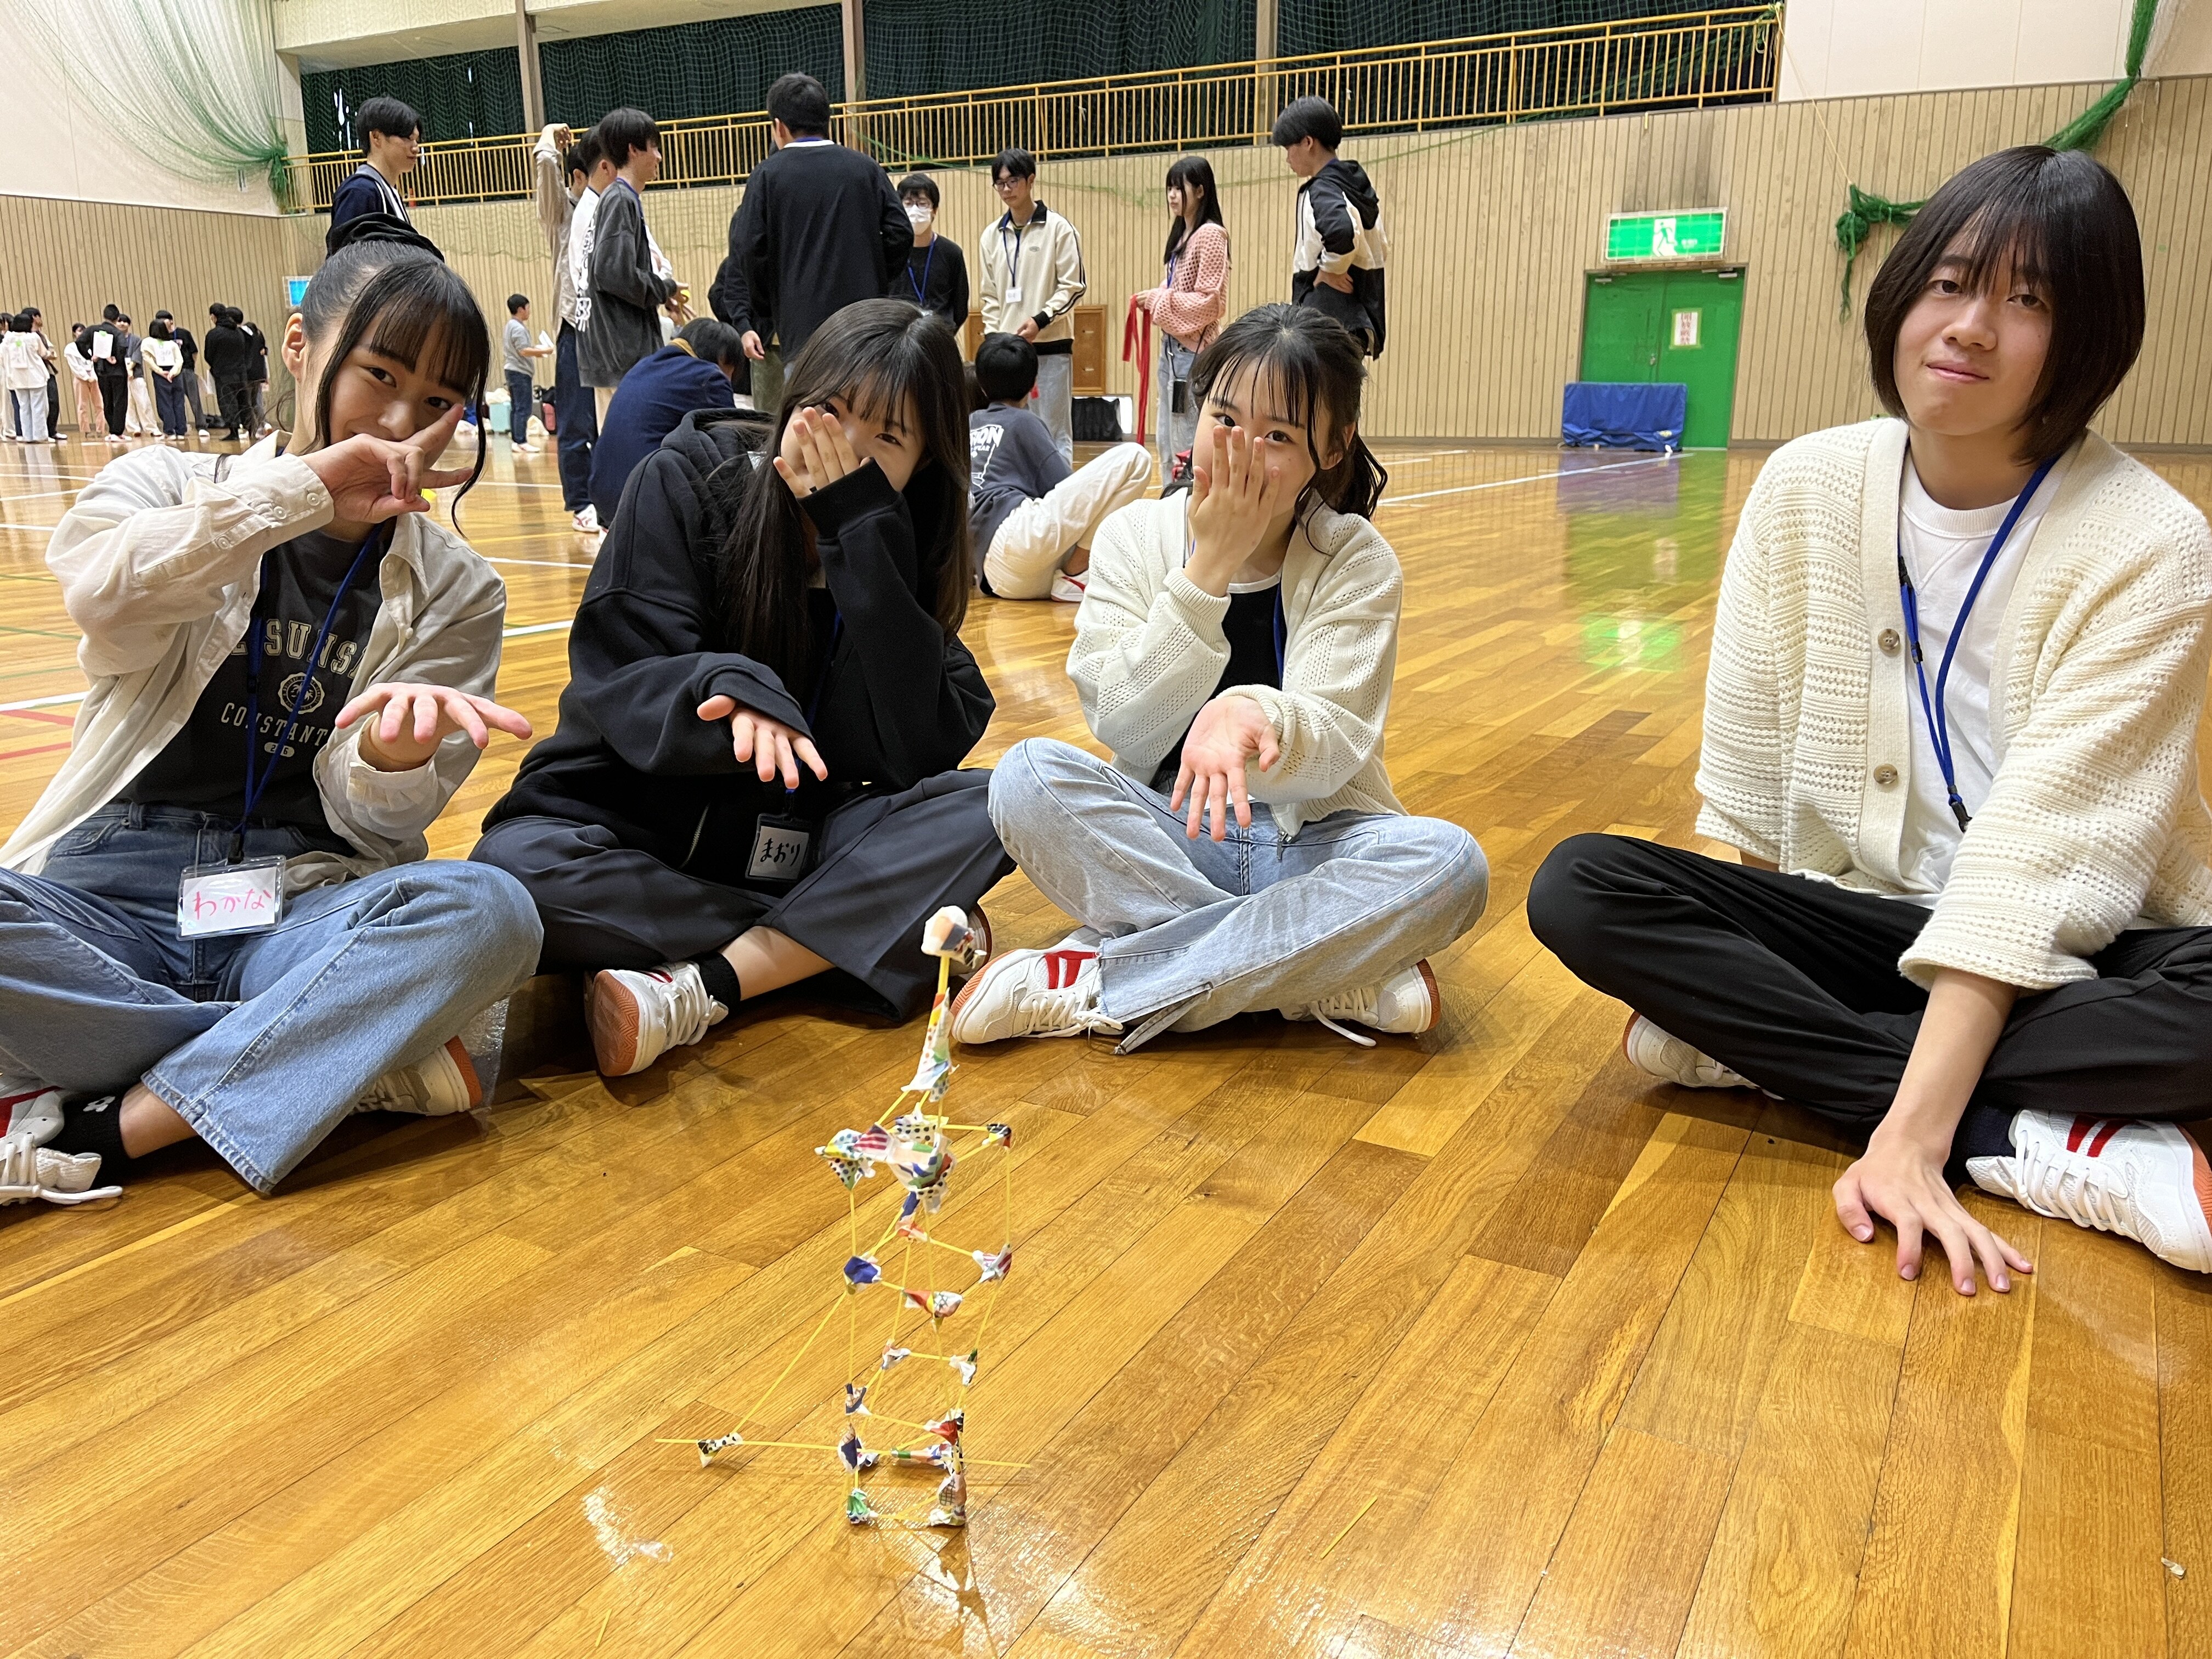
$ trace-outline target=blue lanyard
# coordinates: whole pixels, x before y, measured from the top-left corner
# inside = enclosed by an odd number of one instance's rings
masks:
[[[925,266],[921,280],[917,283],[911,270],[910,258],[906,269],[910,286],[914,289],[916,304],[927,308],[926,294],[933,262],[934,252],[938,239],[933,235],[925,258]]]
[[[1287,627],[1284,605],[1282,580],[1279,575],[1275,594],[1275,602],[1273,623],[1273,634],[1278,674],[1277,689],[1282,689],[1281,684],[1285,670]]]
[[[247,637],[247,742],[245,790],[239,823],[231,838],[229,862],[237,862],[243,855],[245,830],[293,735],[308,689],[340,609],[369,553],[386,532],[385,526],[373,529],[357,552],[337,592],[305,661],[300,681],[272,756],[262,765],[258,715],[258,690],[264,651],[264,633],[267,619],[250,617]],[[270,564],[281,550],[272,550],[263,561],[261,591],[269,590]]]
[[[1968,617],[1998,556],[2029,501],[2056,465],[2056,456],[2039,466],[2014,501],[1984,556],[1946,642],[1932,700],[1924,669],[1916,592],[1903,550],[1901,513],[1898,537],[1898,570],[1904,614],[1924,717],[1947,791],[1948,802],[1962,833],[1972,821],[1959,792],[1944,704],[1948,674]]]
[[[1012,223],[1010,210],[1002,220],[1000,228],[1002,248],[1002,258],[1006,264],[1006,285],[1018,291],[1020,283],[1018,264],[1022,242],[1027,226],[1014,227],[1012,233],[1012,252],[1007,252],[1008,228]]]

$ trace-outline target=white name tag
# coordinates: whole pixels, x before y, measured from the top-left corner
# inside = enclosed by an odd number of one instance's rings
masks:
[[[812,837],[812,829],[803,822],[763,817],[758,820],[756,837],[746,872],[747,879],[786,882],[796,881],[806,870]]]
[[[272,857],[228,864],[198,865],[183,871],[177,904],[179,937],[191,938],[267,931],[281,921],[283,902],[283,860]]]
[[[1022,291],[1018,285],[1011,285],[1006,289],[1005,302],[1009,306],[1018,306],[1022,301]]]

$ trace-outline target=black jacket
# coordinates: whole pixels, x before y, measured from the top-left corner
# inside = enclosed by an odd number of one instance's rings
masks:
[[[823,573],[842,625],[823,674],[829,630],[821,628],[807,684],[787,688],[773,671],[732,648],[714,571],[730,516],[745,488],[785,488],[770,467],[753,465],[750,447],[766,428],[747,412],[692,412],[635,473],[591,574],[570,634],[571,679],[561,699],[558,728],[526,756],[509,793],[486,816],[485,829],[514,817],[546,815],[611,827],[626,844],[708,872],[740,867],[761,812],[817,817],[865,784],[899,790],[958,765],[983,734],[995,704],[977,664],[957,637],[947,640],[924,601],[912,512],[957,511],[964,480],[945,481],[927,468],[901,495],[872,465],[807,499]],[[807,773],[795,801],[734,760],[728,720],[700,720],[697,706],[720,694],[811,737],[830,773],[826,785]],[[807,719],[819,684],[818,717]]]
[[[204,337],[203,349],[210,374],[217,384],[244,384],[246,380],[253,354],[252,344],[242,330],[228,325],[210,327]]]
[[[172,337],[180,348],[182,356],[181,368],[188,374],[195,370],[199,355],[198,344],[193,334],[187,329],[172,324]]]
[[[1375,187],[1358,163],[1339,157],[1325,163],[1299,191],[1310,202],[1321,248],[1335,256],[1352,252],[1380,223],[1381,205]],[[1316,266],[1307,260],[1319,252],[1305,246],[1302,237],[1292,280],[1292,303],[1312,306],[1334,317],[1356,336],[1364,331],[1369,337],[1370,355],[1380,357],[1386,336],[1385,271],[1380,264],[1354,264],[1350,272],[1353,290],[1348,295],[1316,282]]]
[[[912,226],[882,165],[859,151],[835,143],[805,142],[780,149],[751,173],[730,228],[729,251],[748,288],[752,325],[766,341],[775,335],[783,362],[791,363],[821,323],[851,302],[884,297],[912,246]]]
[[[708,302],[713,316],[742,334],[757,329],[752,318],[750,295],[743,269],[734,255],[726,255],[708,290]]]
[[[127,379],[130,372],[125,352],[125,336],[112,325],[102,320],[90,325],[78,343],[86,359],[94,365],[96,380]],[[94,337],[103,333],[108,335],[112,342],[106,357],[95,356]]]
[[[591,293],[590,319],[578,342],[580,374],[586,385],[599,387],[617,386],[631,366],[662,348],[659,309],[676,294],[677,283],[655,273],[641,200],[633,186],[618,179],[602,192],[595,219],[588,276]]]
[[[940,316],[958,338],[965,326],[970,308],[970,289],[963,252],[957,243],[939,232],[927,247],[911,247],[904,262],[894,270],[888,290],[890,297],[908,301]]]

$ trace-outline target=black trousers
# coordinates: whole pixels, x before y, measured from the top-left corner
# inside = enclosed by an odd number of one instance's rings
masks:
[[[235,439],[240,435],[240,428],[250,416],[249,390],[245,381],[218,380],[216,383],[220,421],[227,428],[226,438]]]
[[[128,413],[129,384],[127,374],[110,374],[102,373],[97,377],[108,434],[119,437],[124,434]]]
[[[988,770],[939,773],[899,793],[866,793],[833,810],[820,827],[813,870],[787,893],[737,884],[752,841],[749,825],[723,845],[699,847],[681,867],[659,854],[686,849],[632,847],[608,826],[538,815],[508,820],[487,831],[470,856],[509,872],[532,893],[546,927],[541,971],[649,967],[715,951],[756,925],[772,927],[830,961],[836,970],[808,982],[810,992],[872,1012],[908,1018],[927,1008],[935,991],[937,962],[919,949],[925,920],[945,904],[969,908],[1013,867],[988,819]]]
[[[1624,837],[1586,833],[1560,843],[1535,875],[1527,902],[1532,930],[1580,978],[1762,1087],[1864,1134],[1886,1114],[1902,1076],[1928,999],[1896,966],[1931,914],[1926,908]],[[2090,960],[2100,976],[2020,998],[1987,1064],[1954,1145],[1988,1144],[2018,1110],[2185,1121],[2212,1115],[2212,927],[2128,930]]]

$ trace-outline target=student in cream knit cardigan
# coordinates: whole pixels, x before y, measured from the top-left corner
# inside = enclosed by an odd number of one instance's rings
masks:
[[[1897,244],[1867,298],[1866,329],[1881,400],[1903,418],[1813,434],[1777,452],[1747,499],[1723,580],[1708,689],[1698,830],[1740,849],[1741,866],[1613,836],[1575,836],[1547,860],[1528,899],[1533,927],[1581,977],[1631,1005],[1628,1056],[1652,1074],[1686,1086],[1759,1086],[1868,1134],[1867,1152],[1835,1185],[1838,1217],[1863,1243],[1890,1221],[1903,1275],[1917,1276],[1924,1234],[1941,1242],[1957,1290],[2006,1289],[2028,1261],[1965,1210],[1951,1189],[1962,1179],[2049,1215],[2132,1237],[2175,1264],[2212,1272],[2212,1174],[2197,1142],[2172,1122],[2212,1115],[2212,819],[2198,791],[2196,732],[2212,659],[2212,540],[2202,514],[2087,428],[2139,350],[2145,313],[2136,223],[2119,183],[2087,156],[2024,146],[1975,162],[1937,191]]]
[[[1018,1036],[1115,1035],[1127,1053],[1162,1030],[1193,1031],[1252,1009],[1348,1025],[1411,1035],[1436,1024],[1439,994],[1426,960],[1474,922],[1486,897],[1486,867],[1473,837],[1457,825],[1404,814],[1383,766],[1382,738],[1395,666],[1401,582],[1396,556],[1367,518],[1386,480],[1355,429],[1363,369],[1352,337],[1322,314],[1275,304],[1246,313],[1196,360],[1192,381],[1203,411],[1195,483],[1189,494],[1133,503],[1108,519],[1097,540],[1069,664],[1091,732],[1115,751],[1112,764],[1066,744],[1036,738],[1016,744],[994,771],[989,805],[1003,843],[1041,890],[1082,927],[1058,949],[1005,952],[972,978],[952,1008],[952,1036],[971,1044]]]

